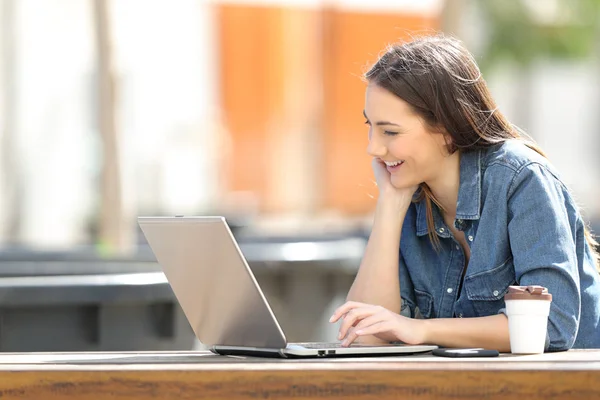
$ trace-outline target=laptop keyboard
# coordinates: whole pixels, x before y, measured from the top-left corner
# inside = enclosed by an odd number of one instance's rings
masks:
[[[329,343],[325,342],[303,342],[305,343],[299,342],[301,343],[290,343],[290,344],[304,347],[310,349],[319,349],[338,348],[342,348],[341,342],[333,342]],[[372,345],[374,344],[367,344],[353,343],[348,347],[382,347],[386,346],[386,347],[390,346],[399,347],[406,346],[405,344],[398,342],[395,343],[381,344]]]
[[[330,343],[322,342],[307,342],[305,343],[292,343],[295,345],[301,346],[310,349],[323,349],[334,348],[338,348],[342,347],[340,342],[335,342]]]

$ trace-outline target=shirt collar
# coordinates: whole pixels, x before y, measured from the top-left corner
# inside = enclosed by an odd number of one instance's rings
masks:
[[[460,181],[457,205],[456,219],[469,220],[478,220],[480,216],[481,192],[481,150],[466,152],[460,154]],[[416,204],[417,212],[416,229],[418,237],[428,234],[425,199],[423,199]],[[446,227],[440,211],[436,205],[432,203],[435,230],[438,235],[442,237],[449,237],[450,233]]]

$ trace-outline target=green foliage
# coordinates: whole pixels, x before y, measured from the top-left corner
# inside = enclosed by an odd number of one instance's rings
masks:
[[[483,69],[487,69],[500,60],[510,60],[522,66],[528,66],[537,58],[580,59],[590,56],[594,50],[600,24],[600,0],[475,0],[484,17],[487,32],[486,43],[478,61]],[[549,6],[554,12],[547,12]]]

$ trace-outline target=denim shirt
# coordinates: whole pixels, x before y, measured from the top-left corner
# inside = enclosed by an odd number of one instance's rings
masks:
[[[432,204],[436,235],[440,238],[440,248],[436,251],[429,238],[424,200],[410,205],[402,228],[399,269],[403,314],[414,317],[417,309],[424,318],[481,317],[505,312],[504,296],[510,285],[544,285],[553,296],[547,330],[546,351],[558,351],[573,348],[600,348],[600,277],[593,260],[591,250],[584,237],[584,223],[572,196],[546,158],[533,151],[516,139],[487,149],[460,153],[460,180],[455,227],[464,233],[471,255],[462,280],[465,264],[465,253],[446,225],[438,208]]]

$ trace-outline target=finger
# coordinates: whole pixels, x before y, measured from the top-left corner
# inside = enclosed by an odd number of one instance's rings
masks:
[[[342,344],[343,345],[348,345],[355,341],[358,336],[359,336],[358,332],[361,332],[368,328],[381,323],[387,321],[385,314],[379,313],[367,317],[362,320],[354,327],[349,330]]]
[[[336,309],[330,319],[329,322],[333,323],[337,321],[349,311],[354,308],[367,306],[367,304],[351,301],[345,303],[341,306]]]
[[[373,306],[364,306],[366,307],[355,308],[347,312],[343,318],[343,321],[340,327],[338,337],[339,340],[343,339],[346,335],[348,330],[352,327],[359,323],[364,319],[373,315],[378,312],[377,308]]]
[[[387,321],[381,321],[367,327],[357,330],[354,327],[349,333],[347,338],[340,344],[344,347],[350,346],[352,343],[358,339],[358,337],[370,335],[375,335],[390,331],[392,327],[391,326],[391,322]]]
[[[355,308],[367,306],[367,304],[358,302],[350,301],[348,301],[341,306],[336,309],[330,319],[330,322],[335,322],[345,315],[350,310]]]
[[[375,173],[379,172],[377,171],[384,171],[382,170],[386,169],[386,164],[381,159],[377,158],[373,159],[372,167]]]
[[[355,329],[354,334],[358,336],[372,335],[379,334],[390,331],[392,327],[392,322],[388,320],[384,320],[371,324],[371,325]]]

